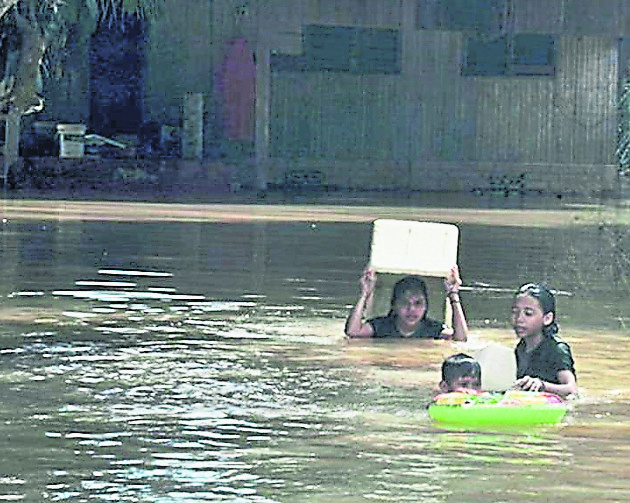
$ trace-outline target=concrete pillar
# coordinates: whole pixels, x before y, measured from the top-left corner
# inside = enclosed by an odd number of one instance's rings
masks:
[[[203,140],[204,136],[203,125],[203,111],[204,105],[202,93],[186,93],[184,103],[184,114],[182,144],[182,154],[185,159],[201,161],[203,156]]]

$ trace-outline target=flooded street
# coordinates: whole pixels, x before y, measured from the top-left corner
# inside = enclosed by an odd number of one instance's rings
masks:
[[[0,313],[0,433],[0,499],[8,501],[269,502],[547,502],[559,498],[568,503],[630,500],[626,463],[630,442],[630,373],[625,352],[630,331],[629,211],[624,207],[559,205],[550,208],[451,208],[405,205],[174,205],[170,204],[6,200],[2,202]],[[459,430],[432,425],[425,408],[437,385],[442,358],[457,351],[471,352],[493,341],[513,347],[517,341],[507,323],[513,290],[523,282],[542,280],[557,290],[561,334],[572,346],[581,394],[561,426]],[[473,332],[468,342],[347,340],[342,336],[345,318],[358,293],[358,278],[368,258],[372,219],[381,217],[449,222],[460,226],[459,261],[465,286],[461,296]],[[443,300],[439,278],[429,280],[431,315],[439,318]]]

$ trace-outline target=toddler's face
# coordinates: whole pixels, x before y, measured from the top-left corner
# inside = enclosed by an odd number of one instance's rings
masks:
[[[449,387],[450,391],[454,391],[458,389],[465,389],[478,390],[481,388],[481,384],[479,378],[472,376],[460,376],[451,382]]]

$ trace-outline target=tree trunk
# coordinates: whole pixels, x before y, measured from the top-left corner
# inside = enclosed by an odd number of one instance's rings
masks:
[[[0,18],[9,10],[20,1],[18,0],[0,0]]]
[[[8,177],[10,167],[19,161],[19,147],[21,123],[21,114],[12,106],[5,118],[6,122],[4,154],[4,160],[3,181],[4,187],[7,187]]]

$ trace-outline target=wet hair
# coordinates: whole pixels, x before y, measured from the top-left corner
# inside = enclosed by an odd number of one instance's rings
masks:
[[[425,314],[422,319],[426,318],[428,311],[428,291],[426,283],[421,277],[414,275],[409,275],[396,282],[393,288],[390,306],[390,316],[393,312],[395,304],[407,294],[420,294],[424,297],[426,306]]]
[[[537,300],[544,314],[553,313],[553,319],[552,323],[543,327],[543,334],[546,336],[555,336],[559,331],[559,327],[556,322],[556,303],[554,294],[547,286],[541,283],[526,283],[519,287],[515,295],[517,297],[527,295]]]
[[[449,385],[454,382],[457,378],[464,377],[472,377],[478,379],[481,384],[481,366],[474,358],[464,353],[459,353],[450,356],[445,359],[442,364],[442,381]]]

